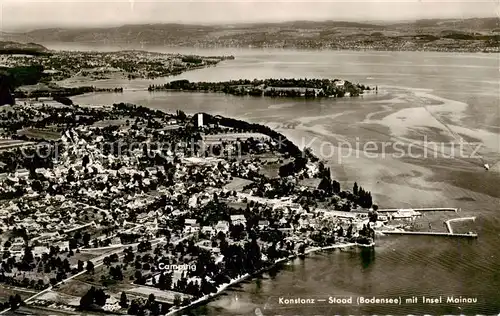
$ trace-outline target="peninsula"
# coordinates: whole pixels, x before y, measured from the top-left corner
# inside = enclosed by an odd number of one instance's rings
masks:
[[[123,87],[116,87],[105,89],[101,89],[88,85],[88,81],[108,79],[151,79],[178,75],[187,71],[216,65],[223,60],[234,59],[233,56],[204,56],[158,53],[133,50],[128,51],[104,52],[53,51],[36,44],[24,44],[9,42],[0,42],[0,75],[4,76],[10,88],[18,98],[55,96],[66,97],[91,92],[123,92]]]

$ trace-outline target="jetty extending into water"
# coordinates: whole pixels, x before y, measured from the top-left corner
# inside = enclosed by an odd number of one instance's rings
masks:
[[[410,208],[406,209],[400,208],[396,208],[378,209],[377,212],[382,213],[395,213],[402,210],[411,210],[417,212],[457,212],[461,209],[457,208],[446,208],[437,207],[433,208]]]
[[[460,234],[456,233],[436,232],[427,232],[407,231],[378,231],[381,233],[385,235],[413,235],[428,236],[432,236],[453,237],[459,237],[472,238],[476,238],[479,236],[475,233]]]
[[[462,217],[464,218],[460,218],[450,219],[446,221],[445,220],[445,224],[447,228],[449,233],[452,234],[453,234],[453,231],[451,225],[452,222],[469,221],[475,221],[476,217]]]

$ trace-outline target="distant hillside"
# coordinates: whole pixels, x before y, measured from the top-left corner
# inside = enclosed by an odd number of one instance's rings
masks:
[[[492,30],[500,28],[500,18],[472,18],[470,19],[459,19],[449,20],[431,19],[419,20],[414,23],[419,27],[440,27],[449,28],[453,29],[460,30],[468,29],[477,31],[486,30]]]
[[[3,34],[4,39],[16,40],[26,42],[95,44],[108,45],[129,45],[152,46],[157,45],[195,47],[253,47],[351,49],[400,50],[427,50],[468,51],[493,51],[497,50],[500,33],[499,18],[473,18],[472,19],[420,20],[411,22],[387,24],[365,23],[338,21],[298,21],[278,23],[256,23],[225,25],[199,25],[165,24],[126,25],[117,27],[99,28],[82,28],[70,29],[56,28],[35,30],[30,32]]]
[[[26,43],[23,43],[11,41],[0,41],[0,54],[20,54],[37,55],[44,54],[48,53],[48,49],[42,45],[30,42]]]

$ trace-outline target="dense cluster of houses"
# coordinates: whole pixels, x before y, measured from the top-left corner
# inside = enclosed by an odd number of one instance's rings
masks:
[[[93,116],[103,118],[97,123],[93,119],[81,124],[60,123],[61,138],[50,144],[57,149],[51,158],[52,166],[33,166],[28,163],[0,178],[0,188],[16,188],[16,197],[2,200],[0,206],[1,243],[4,261],[24,262],[28,252],[37,258],[54,255],[54,247],[68,253],[93,249],[125,249],[122,255],[109,266],[109,275],[102,275],[103,283],[110,277],[116,278],[118,266],[134,263],[136,273],[129,277],[136,285],[158,287],[197,297],[213,292],[228,281],[310,247],[346,242],[367,232],[370,225],[366,214],[337,216],[329,211],[319,212],[310,198],[321,191],[300,184],[299,178],[321,177],[326,171],[319,162],[306,161],[301,170],[278,179],[269,178],[262,171],[270,153],[278,158],[272,161],[279,168],[282,162],[290,159],[277,142],[266,135],[213,123],[203,124],[203,118],[187,117],[184,113],[170,114],[131,105],[119,104],[109,108],[93,109]],[[196,270],[173,272],[170,283],[165,281],[166,276],[157,268],[160,264],[196,266]],[[60,115],[46,106],[37,110],[49,123],[51,117]],[[54,283],[68,276],[69,269],[57,274]],[[20,161],[23,152],[14,149],[8,152]],[[142,257],[129,257],[131,247],[135,247]],[[199,274],[202,266],[210,270],[205,278]],[[74,262],[75,273],[84,268],[82,264]],[[64,117],[76,119],[70,108]],[[19,106],[14,110],[23,113],[25,106]]]
[[[77,52],[55,51],[50,53],[37,56],[25,55],[4,55],[0,56],[0,66],[5,67],[13,67],[37,65],[43,66],[43,73],[46,77],[50,77],[54,81],[61,80],[76,76],[81,76],[98,79],[99,78],[109,78],[111,75],[116,76],[136,78],[153,78],[177,74],[195,68],[203,67],[214,65],[227,58],[233,58],[224,56],[218,57],[210,57],[188,56],[177,54],[168,54],[129,50],[131,51],[108,52]]]

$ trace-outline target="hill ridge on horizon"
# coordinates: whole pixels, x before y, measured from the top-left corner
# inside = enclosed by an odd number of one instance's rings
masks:
[[[281,22],[217,24],[218,25],[166,23],[131,24],[109,27],[83,27],[63,28],[59,27],[42,29],[18,33],[1,33],[1,39],[21,42],[97,44],[112,45],[143,45],[209,48],[225,47],[335,49],[415,50],[426,49],[454,51],[496,51],[500,45],[500,24],[497,18],[469,18],[467,19],[423,19],[410,22],[387,24],[378,24],[358,22],[329,20],[323,21],[310,21],[304,20]]]
[[[2,31],[0,27],[0,33],[13,34],[23,34],[44,31],[99,30],[113,29],[127,27],[167,26],[200,27],[216,27],[218,28],[232,26],[230,27],[272,26],[276,26],[301,23],[313,25],[328,24],[355,25],[370,27],[389,27],[407,24],[409,25],[414,24],[418,25],[424,22],[428,23],[432,22],[437,23],[461,21],[463,23],[467,21],[479,20],[488,21],[490,20],[499,22],[499,18],[495,16],[489,17],[472,17],[464,19],[459,17],[453,18],[436,18],[400,20],[335,20],[331,19],[321,20],[310,20],[304,19],[281,21],[265,21],[243,22],[207,23],[193,23],[171,22],[135,23],[130,23],[111,25],[67,26],[63,26],[33,27],[29,30],[7,31]]]

